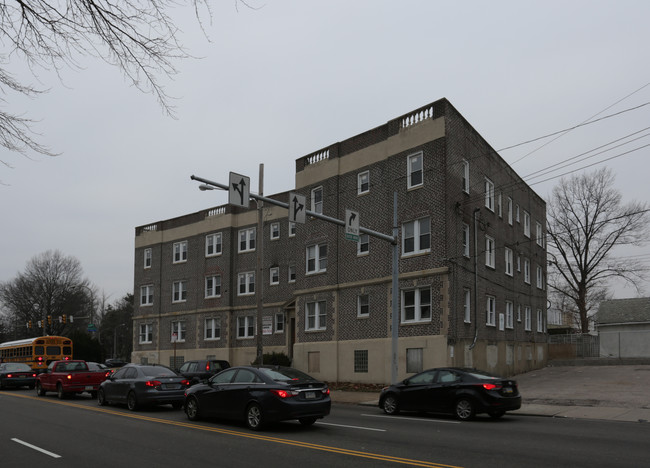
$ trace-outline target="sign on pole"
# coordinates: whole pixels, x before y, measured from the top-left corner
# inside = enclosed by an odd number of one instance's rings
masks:
[[[351,240],[357,242],[359,241],[359,225],[360,227],[359,218],[359,213],[351,210],[346,209],[345,226],[345,236],[346,240]]]
[[[228,203],[234,205],[248,208],[249,204],[250,190],[250,178],[245,176],[230,172],[229,177],[229,186],[228,184],[229,192]]]
[[[289,215],[289,221],[292,222],[304,224],[306,219],[306,197],[302,195],[296,194],[292,192],[289,195],[289,205],[288,209]]]

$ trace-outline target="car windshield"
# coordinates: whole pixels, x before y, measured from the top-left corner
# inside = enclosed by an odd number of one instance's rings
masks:
[[[9,371],[31,371],[31,369],[28,365],[19,363],[7,363],[2,366],[2,370]]]
[[[292,381],[314,381],[317,380],[308,375],[302,372],[292,368],[260,368],[259,370],[269,377],[275,381],[283,382]]]
[[[178,375],[175,372],[168,368],[160,366],[144,366],[140,368],[146,377],[173,377]]]

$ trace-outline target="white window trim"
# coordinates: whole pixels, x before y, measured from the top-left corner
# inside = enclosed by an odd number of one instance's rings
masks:
[[[541,223],[537,222],[536,223],[536,241],[537,245],[543,248],[544,248],[545,244],[545,238]]]
[[[288,237],[295,237],[296,233],[296,223],[294,222],[289,222],[288,235]]]
[[[524,327],[525,331],[531,331],[531,323],[532,319],[531,314],[531,308],[528,306],[525,307],[524,320]]]
[[[536,284],[537,288],[543,290],[544,288],[544,279],[543,270],[541,266],[537,265],[536,270]]]
[[[402,257],[407,257],[427,253],[431,251],[431,232],[430,217],[424,217],[411,221],[407,222],[402,225]],[[406,235],[405,234],[406,230],[405,226],[409,225],[413,223],[413,251],[409,252],[405,252]],[[424,225],[426,225],[428,229],[428,240],[429,247],[422,249],[420,245],[421,232]]]
[[[187,281],[181,280],[172,282],[172,303],[181,303],[186,302],[187,298]],[[178,291],[178,299],[176,297]]]
[[[139,331],[139,344],[151,344],[153,341],[153,328],[152,324],[148,323],[146,324],[140,324]],[[142,338],[143,334],[145,337],[144,341]],[[143,328],[144,326],[144,333],[142,332]]]
[[[274,333],[279,334],[280,334],[284,333],[285,327],[285,317],[283,313],[278,313],[274,315]],[[281,330],[278,326],[279,323],[283,323],[282,324]],[[281,320],[278,319],[281,318]]]
[[[318,186],[311,190],[311,211],[316,213],[323,214],[324,204],[324,192],[322,186]],[[320,192],[320,200],[318,203],[315,199],[318,192]]]
[[[500,192],[497,197],[497,205],[498,217],[501,218],[503,217],[502,200],[502,195]]]
[[[407,157],[407,189],[411,189],[423,186],[424,180],[424,163],[423,152],[417,152],[419,153],[412,154]],[[412,171],[411,166],[412,166],[411,161],[415,159],[420,159],[420,167],[419,171],[421,176],[421,182],[414,184],[412,184],[412,174],[418,171]]]
[[[464,289],[464,323],[471,323],[471,290],[469,289]]]
[[[531,281],[530,274],[530,262],[528,258],[524,258],[524,281],[525,283],[530,285]]]
[[[419,288],[402,290],[401,295],[401,323],[405,324],[410,323],[426,323],[432,321],[432,306],[431,302],[423,304],[421,298],[422,291],[429,290],[429,301],[433,300],[432,299],[431,291],[430,287],[421,287]],[[414,318],[407,320],[405,317],[406,313],[405,294],[412,291],[415,292],[414,299]],[[422,307],[428,305],[429,313],[429,317],[422,317]]]
[[[544,331],[544,325],[543,314],[541,309],[537,309],[537,332],[543,333]]]
[[[253,339],[256,335],[256,330],[255,315],[248,315],[246,316],[241,316],[237,317],[236,326],[237,329],[236,336],[237,339]],[[243,335],[240,335],[240,319],[244,319],[244,329],[245,331]],[[251,327],[253,329],[252,334],[248,334]]]
[[[513,201],[511,197],[507,197],[507,203],[506,201],[507,207],[507,213],[508,223],[511,227],[513,224]]]
[[[221,232],[217,233],[214,233],[206,235],[205,242],[205,257],[213,257],[222,255],[223,248],[222,241],[222,233]],[[209,249],[210,245],[211,245],[214,251],[210,254]],[[209,243],[210,239],[214,239],[212,244]]]
[[[505,274],[512,277],[514,273],[513,270],[513,253],[512,249],[506,247],[504,248],[505,256]]]
[[[514,305],[512,301],[507,301],[505,302],[506,310],[506,325],[505,323],[506,328],[511,329],[513,328],[514,324]]]
[[[295,265],[289,265],[288,270],[288,283],[295,283],[296,281],[296,269]],[[293,279],[291,278],[291,274],[293,270]]]
[[[244,253],[251,252],[255,251],[256,247],[256,227],[252,227],[250,228],[242,229],[238,231],[237,243],[238,247],[238,253]],[[245,247],[243,250],[241,246],[242,238],[243,233],[245,237]]]
[[[463,256],[467,258],[470,258],[470,227],[467,223],[463,223]]]
[[[204,340],[209,341],[217,341],[221,339],[221,322],[220,317],[209,317],[204,320]],[[208,338],[207,335],[207,330],[210,329],[212,333],[212,337]],[[215,331],[219,329],[219,336],[215,336]],[[208,322],[211,322],[210,326],[208,328]],[[218,326],[215,325],[218,324]]]
[[[357,177],[358,186],[358,190],[357,194],[360,195],[364,195],[369,193],[370,189],[369,175],[369,171],[367,169],[366,171],[360,172]],[[366,190],[363,190],[363,183],[362,179],[365,177],[367,180],[367,186]]]
[[[177,332],[177,337],[176,342],[180,343],[185,342],[186,330],[186,320],[178,320],[176,321],[172,321],[171,324],[170,340],[174,339],[173,338],[173,333]]]
[[[270,224],[270,240],[276,240],[280,239],[280,224],[279,222],[275,222]]]
[[[317,274],[326,272],[327,268],[327,246],[324,242],[320,244],[313,244],[306,247],[306,266],[305,270],[307,275]],[[314,255],[313,259],[314,261],[314,270],[309,270],[310,250],[313,247]],[[324,245],[326,253],[323,258],[320,253]],[[324,266],[320,265],[324,263]]]
[[[141,286],[140,291],[140,306],[152,306],[153,304],[154,298],[154,294],[153,285],[144,285],[146,286]],[[145,301],[147,302],[142,302],[143,294],[143,290],[147,291],[146,292],[145,296],[147,300]],[[149,301],[149,298],[151,298],[151,301]]]
[[[305,305],[305,331],[322,331],[326,330],[327,313],[326,308],[326,301],[316,301],[314,302],[307,302]],[[313,306],[314,327],[309,327],[310,310],[310,306]],[[321,308],[325,308],[325,310],[321,312]],[[321,320],[322,321],[326,322],[321,324]]]
[[[272,285],[279,285],[280,283],[280,271],[279,267],[273,267],[269,268],[269,284]],[[275,279],[274,281],[274,277],[275,275]]]
[[[143,264],[144,269],[150,269],[152,264],[152,249],[150,248],[146,248],[143,253],[143,257],[144,265]]]
[[[485,205],[490,211],[494,212],[495,207],[494,192],[494,184],[489,178],[485,177]]]
[[[486,297],[486,326],[496,326],[496,297],[488,295]]]
[[[250,271],[248,272],[244,272],[238,273],[237,286],[237,296],[250,296],[255,294],[255,271]],[[240,290],[241,282],[243,278],[244,280],[245,287],[245,291],[243,294]],[[251,285],[253,286],[252,291],[251,290]]]
[[[524,216],[523,214],[524,222],[524,236],[528,238],[532,237],[531,236],[531,225],[530,214],[526,211],[524,209]]]
[[[370,236],[367,234],[363,234],[363,233],[359,235],[359,240],[357,243],[357,256],[364,256],[369,255],[370,241]],[[364,244],[367,246],[367,249],[364,251],[361,249]],[[362,241],[363,239],[367,240],[363,243]]]
[[[493,237],[486,235],[485,238],[485,255],[486,253],[485,261],[485,265],[493,269],[495,268],[495,240]]]
[[[369,294],[359,294],[361,295],[357,295],[357,317],[364,318],[369,317],[370,313],[370,299]],[[361,312],[362,307],[361,300],[362,296],[367,298],[367,302],[366,304],[368,312],[364,313]]]
[[[181,241],[173,243],[173,262],[174,264],[187,262],[188,250],[188,241]],[[178,260],[177,257],[177,246],[178,248]]]
[[[462,175],[463,185],[463,192],[467,194],[471,193],[470,192],[470,166],[468,161],[464,159],[462,161],[463,177]]]
[[[204,298],[208,299],[209,298],[216,298],[221,297],[221,288],[222,286],[221,275],[209,275],[205,277],[204,288],[205,286],[204,293]],[[208,281],[212,278],[213,280],[213,284],[209,295],[208,285]],[[217,286],[217,278],[218,282],[219,292],[216,292]]]

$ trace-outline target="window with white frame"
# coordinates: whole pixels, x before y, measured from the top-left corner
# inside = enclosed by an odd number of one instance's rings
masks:
[[[495,297],[487,295],[486,298],[486,325],[491,326],[496,326],[496,301]]]
[[[406,256],[428,252],[430,252],[431,243],[430,226],[430,217],[425,217],[409,222],[403,224],[402,231],[402,256]]]
[[[516,204],[515,211],[515,218],[517,223],[520,223],[520,208],[518,204]]]
[[[402,323],[419,322],[431,321],[431,294],[430,287],[428,287],[402,291],[402,302],[401,313]]]
[[[204,326],[204,340],[219,340],[221,336],[221,322],[220,317],[214,317],[212,318],[206,318]]]
[[[464,289],[464,322],[467,323],[471,323],[471,293],[470,289]]]
[[[505,323],[506,328],[508,328],[512,329],[514,325],[513,322],[514,322],[513,317],[514,319],[514,304],[510,301],[506,301],[505,305],[506,311],[506,325]]]
[[[205,256],[210,257],[220,255],[222,254],[222,233],[214,233],[206,235],[205,242]]]
[[[294,222],[289,222],[289,231],[288,236],[291,237],[295,237],[296,233],[296,223]]]
[[[537,332],[544,332],[544,325],[543,314],[541,309],[537,309]]]
[[[369,316],[369,295],[367,294],[357,295],[357,317],[365,317]]]
[[[172,342],[176,341],[177,342],[184,342],[186,334],[186,322],[183,320],[179,321],[172,321],[171,324],[171,338],[170,336]]]
[[[270,285],[278,285],[280,281],[279,279],[280,275],[280,271],[279,267],[271,267],[269,270],[269,279]]]
[[[497,197],[497,211],[499,218],[502,218],[503,213],[502,206],[502,195],[500,192]]]
[[[543,233],[542,224],[538,222],[536,222],[536,242],[540,247],[544,247],[545,243],[544,235]]]
[[[469,258],[470,256],[470,227],[469,225],[464,223],[463,226],[462,236],[463,236],[462,240],[463,254],[464,257]]]
[[[324,330],[326,329],[326,305],[325,301],[320,301],[316,302],[310,302],[306,303],[306,312],[305,321],[306,325],[305,328],[307,331]]]
[[[237,338],[242,339],[253,338],[255,335],[255,315],[249,315],[247,316],[243,316],[237,317]]]
[[[485,205],[489,210],[494,212],[494,183],[489,179],[485,177]]]
[[[524,258],[524,281],[526,284],[530,284],[531,279],[530,278],[530,262],[528,258]]]
[[[506,204],[507,210],[507,215],[508,223],[509,225],[513,225],[513,202],[512,198],[508,197],[507,198]]]
[[[323,213],[323,187],[319,186],[311,190],[311,211],[321,214]]]
[[[251,295],[255,293],[255,272],[244,272],[238,274],[238,296]]]
[[[141,306],[148,306],[153,305],[154,293],[153,285],[141,286],[140,295],[141,300],[140,303]]]
[[[469,194],[470,186],[470,169],[469,162],[463,158],[462,165],[463,174],[462,179],[462,189],[465,193]]]
[[[296,280],[296,269],[295,265],[289,265],[288,270],[288,282],[290,283],[294,283]]]
[[[205,277],[205,298],[221,297],[221,275],[211,275]]]
[[[407,169],[408,173],[408,181],[407,188],[409,189],[423,185],[423,153],[422,152],[415,154],[408,157]]]
[[[323,243],[324,244],[315,244],[306,247],[306,273],[311,274],[325,272],[327,267],[327,244]]]
[[[172,302],[176,303],[178,302],[182,302],[186,301],[187,295],[187,281],[174,281],[173,284],[173,291]]]
[[[529,238],[530,238],[531,233],[530,214],[526,211],[524,209],[523,217],[524,221],[524,235]]]
[[[139,344],[143,344],[152,343],[153,337],[153,324],[141,324],[139,328]]]
[[[531,308],[527,305],[524,309],[524,329],[527,331],[531,331]]]
[[[358,256],[367,255],[369,252],[369,236],[370,235],[361,233],[359,236],[359,240],[357,243],[357,254]]]
[[[151,268],[152,262],[152,248],[148,248],[144,250],[144,268],[146,269]]]
[[[513,276],[513,251],[509,248],[505,247],[507,248],[504,248],[505,256],[505,274],[509,276]]]
[[[177,242],[173,244],[173,263],[177,263],[186,262],[187,260],[188,245],[187,241],[180,241],[182,242]]]
[[[544,279],[543,270],[541,266],[537,265],[536,268],[536,284],[537,288],[542,289],[544,289]]]
[[[517,321],[520,322],[521,322],[522,318],[521,317],[521,304],[518,304],[517,311]]]
[[[238,235],[239,241],[238,252],[241,253],[247,252],[254,251],[256,247],[256,227],[249,228],[240,230]]]
[[[279,314],[275,314],[275,333],[282,333],[284,332],[285,324],[285,317],[283,313],[277,313]]]
[[[272,240],[276,240],[280,238],[280,224],[279,222],[275,222],[270,224],[270,239]]]
[[[369,171],[365,171],[358,174],[358,194],[365,194],[369,192]]]
[[[519,254],[517,257],[517,262],[516,260],[517,266],[517,272],[520,272],[521,270],[521,257]]]
[[[491,268],[495,268],[495,242],[494,238],[486,235],[485,238],[486,243],[485,244],[485,255],[486,253],[485,262],[486,266]]]

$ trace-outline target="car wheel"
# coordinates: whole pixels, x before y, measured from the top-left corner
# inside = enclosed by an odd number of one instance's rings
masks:
[[[396,396],[392,394],[388,394],[384,399],[382,407],[384,412],[389,415],[395,415],[399,413],[399,407],[398,402]]]
[[[105,395],[104,390],[100,389],[97,394],[97,399],[99,407],[100,406],[106,406],[108,403],[105,397]]]
[[[468,398],[462,398],[457,401],[455,407],[455,413],[457,418],[462,421],[467,421],[472,419],[475,415],[475,409],[474,404],[472,400]]]
[[[177,410],[181,409],[183,405],[182,402],[173,402],[171,405],[173,409]]]
[[[502,417],[505,413],[505,411],[501,411],[495,411],[488,413],[491,418],[494,419],[498,419]]]
[[[131,411],[135,411],[138,407],[138,405],[135,393],[132,390],[127,396],[127,408]]]
[[[312,425],[316,422],[317,418],[312,417],[310,418],[299,418],[299,421],[301,425],[306,426],[310,426]]]
[[[47,393],[46,392],[43,388],[40,382],[39,381],[36,385],[36,392],[38,396],[43,396]]]
[[[247,425],[250,429],[257,430],[261,430],[263,425],[263,415],[261,407],[256,403],[251,403],[248,407],[246,411],[246,421]]]
[[[185,407],[185,412],[189,420],[196,421],[200,419],[200,413],[198,401],[195,397],[190,397],[187,401]]]
[[[59,384],[57,384],[57,397],[61,400],[63,400],[65,397],[66,396],[62,386],[59,382]]]

